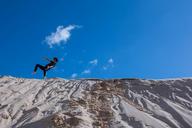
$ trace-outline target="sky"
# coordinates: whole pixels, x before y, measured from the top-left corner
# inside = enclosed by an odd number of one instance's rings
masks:
[[[68,79],[91,78],[136,78],[157,79],[183,77],[192,77],[192,14],[192,0],[186,0],[182,1],[178,0],[109,0],[16,0],[0,0],[0,75],[9,75],[17,77],[34,78],[42,78],[42,71],[38,70],[36,75],[31,74],[36,64],[40,64],[44,65],[48,63],[43,57],[53,58],[58,57],[59,61],[55,68],[47,72],[47,78],[60,77]]]

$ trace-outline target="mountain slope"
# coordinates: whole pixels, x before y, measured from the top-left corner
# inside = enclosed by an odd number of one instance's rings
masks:
[[[15,127],[26,128],[64,128],[62,127],[71,128],[71,127],[84,128],[98,127],[105,128],[151,128],[192,128],[192,79],[155,80],[127,79],[115,79],[107,80],[93,79],[71,80],[66,80],[57,78],[44,80],[15,78],[13,77],[0,77],[0,127],[3,128]]]

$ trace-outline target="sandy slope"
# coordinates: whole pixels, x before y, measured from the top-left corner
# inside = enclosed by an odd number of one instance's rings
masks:
[[[158,80],[160,81],[151,80],[129,79],[107,80],[99,80],[95,79],[83,80],[76,80],[52,79],[43,80],[25,79],[10,77],[0,77],[0,128],[18,127],[23,128],[70,128],[74,127],[81,128],[109,128],[167,128],[192,128],[192,79]]]

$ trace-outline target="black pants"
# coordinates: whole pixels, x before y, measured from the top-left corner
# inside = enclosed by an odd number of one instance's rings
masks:
[[[41,64],[36,64],[35,69],[34,67],[34,72],[36,72],[39,67],[43,72],[44,78],[46,75],[46,71],[47,71],[45,66],[39,65]]]

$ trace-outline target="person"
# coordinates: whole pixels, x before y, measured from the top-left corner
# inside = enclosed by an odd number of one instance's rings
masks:
[[[36,72],[38,68],[42,70],[43,72],[43,78],[47,77],[46,76],[46,72],[54,67],[55,67],[56,63],[57,65],[58,59],[57,57],[54,57],[53,60],[48,59],[50,58],[44,58],[48,61],[50,62],[46,65],[44,66],[43,66],[39,64],[36,64],[35,68],[34,69],[33,74],[36,74]]]

